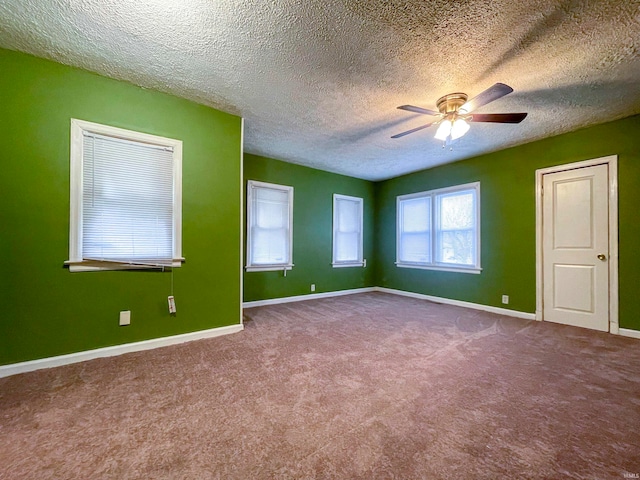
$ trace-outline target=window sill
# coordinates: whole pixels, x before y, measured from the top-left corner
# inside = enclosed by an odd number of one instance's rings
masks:
[[[135,270],[161,270],[180,267],[185,262],[185,258],[175,259],[169,263],[160,263],[142,262],[138,263],[132,262],[125,262],[102,260],[95,260],[65,261],[64,263],[70,272],[108,271]]]
[[[396,266],[400,268],[409,268],[429,270],[442,271],[462,273],[473,274],[479,274],[482,272],[482,268],[474,267],[457,267],[446,265],[441,265],[435,264],[431,265],[406,263],[395,262]]]
[[[245,270],[248,272],[272,271],[285,271],[292,270],[294,264],[290,264],[286,265],[273,265],[255,266],[257,265],[251,266],[245,266]]]
[[[357,267],[363,268],[367,265],[366,264],[365,262],[346,262],[342,263],[332,263],[332,267],[335,268]]]

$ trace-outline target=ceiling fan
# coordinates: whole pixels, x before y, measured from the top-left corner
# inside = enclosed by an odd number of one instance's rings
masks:
[[[502,83],[496,83],[470,100],[465,93],[452,93],[439,98],[436,104],[439,112],[411,105],[403,105],[396,108],[406,111],[439,117],[437,120],[415,128],[392,136],[391,138],[398,138],[429,127],[435,124],[440,124],[434,138],[441,140],[447,144],[463,136],[470,128],[468,122],[519,123],[525,119],[528,113],[515,113],[483,114],[471,113],[476,109],[507,95],[514,91],[511,87]]]

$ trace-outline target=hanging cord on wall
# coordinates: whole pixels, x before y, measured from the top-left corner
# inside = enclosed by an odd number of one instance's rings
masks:
[[[171,268],[170,273],[170,294],[168,298],[168,303],[169,311],[170,315],[175,316],[176,314],[176,306],[174,296],[174,273],[173,268]]]

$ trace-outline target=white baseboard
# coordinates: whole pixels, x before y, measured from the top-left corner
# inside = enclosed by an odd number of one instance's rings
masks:
[[[302,301],[325,298],[347,295],[360,293],[364,293],[376,291],[377,287],[364,287],[366,288],[361,288],[329,292],[317,293],[279,298],[254,301],[244,302],[243,304],[243,308],[250,308],[254,307],[279,304]]]
[[[242,331],[245,326],[241,324],[223,327],[142,341],[53,357],[0,366],[0,378],[22,373],[76,363],[98,358],[115,356],[127,353],[152,349],[208,338],[230,334]],[[473,309],[530,320],[536,320],[536,313],[528,313],[496,307],[416,293],[382,287],[368,287],[362,288],[304,295],[248,302],[243,302],[243,308],[247,308],[325,298],[361,293],[374,292],[380,292],[398,295],[467,308]],[[640,331],[636,330],[620,328],[618,335],[640,339]]]
[[[76,363],[98,358],[115,356],[127,353],[153,349],[202,339],[209,338],[235,333],[243,330],[243,324],[233,325],[159,338],[113,346],[69,354],[0,366],[0,378],[22,373]]]
[[[264,300],[244,302],[242,308],[248,308],[309,300],[361,293],[374,292],[381,292],[398,295],[427,300],[439,303],[485,311],[493,313],[531,320],[536,320],[535,313],[528,313],[496,307],[455,300],[410,292],[382,287],[368,287],[362,288],[321,293],[303,295]]]
[[[636,330],[621,328],[619,328],[618,333],[619,335],[633,338],[640,339],[640,331]]]
[[[432,302],[450,305],[485,311],[497,314],[530,320],[535,320],[536,318],[535,313],[529,313],[512,310],[457,300],[416,293],[382,287],[375,287],[375,291],[399,295],[414,298],[432,301]]]

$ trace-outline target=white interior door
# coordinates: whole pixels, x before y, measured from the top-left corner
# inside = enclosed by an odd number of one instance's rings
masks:
[[[543,320],[605,331],[609,331],[609,268],[608,165],[599,165],[543,175]]]

